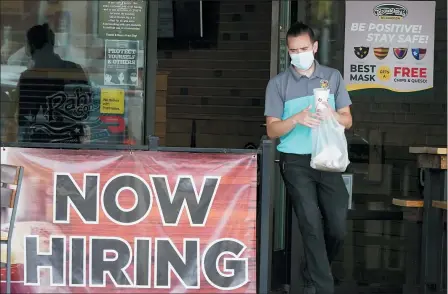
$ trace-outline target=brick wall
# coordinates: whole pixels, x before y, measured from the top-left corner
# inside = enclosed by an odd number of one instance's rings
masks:
[[[220,5],[219,30],[218,42],[216,48],[207,50],[194,50],[158,51],[159,70],[170,71],[167,107],[167,146],[190,146],[192,127],[192,120],[196,120],[196,147],[207,147],[242,148],[249,142],[258,143],[265,130],[260,125],[264,120],[263,116],[264,92],[269,78],[270,46],[271,4],[265,1],[222,1]]]

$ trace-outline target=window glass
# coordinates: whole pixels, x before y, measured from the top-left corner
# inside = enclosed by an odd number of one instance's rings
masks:
[[[95,1],[89,0],[67,1],[36,1],[15,0],[1,2],[1,118],[2,142],[65,143],[116,144],[142,144],[144,97],[143,81],[145,48],[146,1],[141,0],[125,1]]]

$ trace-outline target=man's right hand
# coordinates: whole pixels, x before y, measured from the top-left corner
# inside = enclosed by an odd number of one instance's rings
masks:
[[[267,116],[266,121],[267,135],[272,139],[280,137],[291,131],[298,124],[312,128],[319,126],[321,119],[319,115],[310,112],[311,105],[304,110],[292,116],[285,120],[281,120],[280,118],[275,117]]]
[[[296,123],[312,128],[319,126],[321,121],[320,116],[317,114],[310,112],[311,106],[311,105],[304,110],[298,113],[291,117],[291,120]]]

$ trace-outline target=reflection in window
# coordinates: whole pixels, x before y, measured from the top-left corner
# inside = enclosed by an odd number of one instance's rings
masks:
[[[316,33],[319,37],[319,55],[318,57],[321,64],[332,66],[332,59],[334,55],[334,50],[331,46],[335,37],[333,33],[334,31],[334,26],[337,22],[339,17],[338,12],[335,8],[337,5],[332,1],[306,1],[307,19],[306,21],[312,26]]]
[[[1,142],[83,143],[118,144],[142,144],[143,132],[143,79],[146,2],[142,0],[126,1],[16,1],[1,1],[1,16],[2,20],[1,35],[2,43],[1,54]],[[115,24],[113,37],[109,31],[111,23]],[[124,14],[129,17],[124,21]],[[101,15],[102,22],[97,21]]]

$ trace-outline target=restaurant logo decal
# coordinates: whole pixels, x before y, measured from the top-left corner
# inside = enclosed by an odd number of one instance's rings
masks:
[[[401,19],[407,16],[408,12],[407,8],[402,5],[398,4],[394,4],[387,3],[383,4],[380,4],[376,6],[373,10],[374,15],[378,17],[380,19]]]

